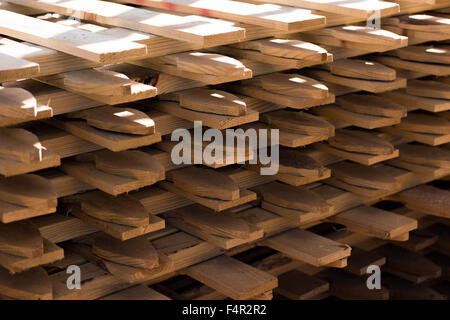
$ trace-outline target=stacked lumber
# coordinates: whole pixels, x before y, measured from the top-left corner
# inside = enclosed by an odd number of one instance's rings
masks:
[[[4,0],[0,2],[0,232],[0,299],[78,300],[259,299],[426,299],[441,300],[450,298],[450,57],[450,1],[342,1],[290,0],[240,1],[130,0],[110,1],[88,0]],[[174,161],[173,153],[180,152],[174,134],[209,135],[207,129],[235,129],[244,146],[229,153],[224,140],[215,142],[214,161],[207,161],[200,156],[211,150],[209,142],[189,140],[190,150],[182,149],[182,159],[194,159],[195,164]],[[73,267],[79,267],[82,286],[74,291],[67,281]],[[276,174],[262,174],[273,164],[260,154],[277,149]],[[381,284],[375,291],[368,287],[371,273],[381,267]],[[247,132],[254,131],[260,147],[254,149],[245,138]],[[198,131],[197,120],[206,128]]]

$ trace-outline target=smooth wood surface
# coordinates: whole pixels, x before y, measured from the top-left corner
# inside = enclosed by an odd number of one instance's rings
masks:
[[[70,54],[89,60],[105,64],[119,62],[128,59],[135,59],[146,55],[147,49],[144,45],[126,41],[118,40],[111,37],[88,32],[75,28],[61,25],[18,14],[10,11],[0,10],[0,33],[7,35]]]

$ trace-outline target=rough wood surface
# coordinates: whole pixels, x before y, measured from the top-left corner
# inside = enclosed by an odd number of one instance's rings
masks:
[[[0,251],[4,253],[27,258],[34,258],[43,255],[44,249],[43,244],[43,240],[38,229],[27,221],[6,224],[0,224]]]
[[[391,143],[381,138],[374,134],[367,132],[359,130],[340,129],[335,132],[335,136],[328,139],[328,143],[332,146],[336,148],[352,152],[356,152],[377,155],[385,155],[394,153],[394,148]]]
[[[227,176],[213,170],[209,169],[194,167],[190,167],[173,171],[167,173],[167,179],[173,182],[174,186],[198,196],[218,199],[223,200],[235,200],[239,199],[240,192],[239,191],[239,186]]]
[[[149,224],[149,216],[146,210],[140,202],[128,196],[123,196],[115,197],[99,191],[94,191],[82,196],[81,209],[87,214],[98,219],[105,221],[128,226],[135,226],[133,227],[145,226]]]
[[[153,269],[159,265],[158,253],[148,240],[143,237],[132,239],[125,241],[121,241],[105,235],[96,237],[92,246],[92,250],[94,254],[108,261],[138,268],[149,269]]]

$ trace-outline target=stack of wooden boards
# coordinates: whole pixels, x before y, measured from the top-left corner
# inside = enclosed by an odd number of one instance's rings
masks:
[[[0,0],[0,255],[0,299],[274,299],[447,299],[450,295],[450,0],[354,1],[276,0],[256,1],[123,0],[119,1],[75,0]],[[261,174],[272,164],[248,143],[229,153],[225,141],[217,141],[212,162],[197,158],[212,146],[193,140],[182,151],[171,137],[208,135],[207,129],[236,129],[236,139],[246,141],[245,132],[252,132],[272,150],[279,150],[276,174]],[[367,279],[375,266],[381,267],[381,287],[375,291],[367,288]],[[74,265],[81,269],[81,288],[75,289],[67,282]],[[174,161],[173,153],[196,164]],[[204,128],[193,125],[200,120]]]

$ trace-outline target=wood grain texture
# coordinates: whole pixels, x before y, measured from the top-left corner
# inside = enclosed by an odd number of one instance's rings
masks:
[[[173,182],[174,186],[198,196],[218,199],[223,200],[235,200],[239,199],[240,194],[238,185],[227,176],[213,170],[209,169],[194,167],[190,167],[173,171],[167,173],[167,179]]]
[[[133,227],[145,226],[149,224],[149,216],[146,210],[140,202],[128,196],[123,196],[115,197],[99,191],[93,191],[82,196],[81,209],[87,214],[98,219],[105,221],[128,226],[135,226]]]
[[[44,249],[43,244],[43,240],[38,229],[29,222],[27,221],[15,222],[8,224],[0,224],[0,251],[3,253],[10,254],[16,256],[28,258],[34,258],[43,255]]]
[[[92,252],[103,259],[112,262],[138,268],[151,269],[158,267],[159,261],[158,253],[148,240],[142,237],[123,241],[104,235],[105,236],[96,237],[92,246]]]

